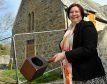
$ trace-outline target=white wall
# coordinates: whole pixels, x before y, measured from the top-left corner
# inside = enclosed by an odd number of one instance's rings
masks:
[[[0,57],[0,64],[9,64],[10,58],[10,56],[8,55],[3,55],[1,56]]]
[[[103,30],[106,25],[107,27],[107,24],[97,21],[96,22],[96,27],[97,31]]]

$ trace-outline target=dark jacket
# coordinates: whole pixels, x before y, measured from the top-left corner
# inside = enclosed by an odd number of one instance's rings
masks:
[[[104,76],[105,74],[105,72],[100,59],[98,56],[97,49],[96,50],[97,46],[98,35],[96,29],[94,26],[94,24],[90,21],[85,21],[83,20],[79,22],[76,26],[74,32],[73,45],[73,49],[70,51],[66,51],[65,54],[68,61],[69,62],[72,64],[72,68],[73,80],[79,81],[83,81],[92,79],[96,77]]]

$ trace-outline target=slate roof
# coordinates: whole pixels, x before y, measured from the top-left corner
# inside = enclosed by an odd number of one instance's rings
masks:
[[[69,7],[71,4],[76,3],[80,4],[85,10],[85,11],[88,10],[86,11],[91,11],[96,13],[96,17],[101,19],[107,21],[107,19],[103,13],[100,12],[102,11],[99,11],[93,8],[83,0],[61,0],[61,1],[65,6]]]

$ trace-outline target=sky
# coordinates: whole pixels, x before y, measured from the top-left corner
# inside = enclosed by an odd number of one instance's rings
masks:
[[[6,10],[5,8],[1,10],[0,11],[0,17],[6,13],[7,12],[11,12],[15,18],[15,16],[16,16],[21,2],[21,0],[5,0],[5,2]],[[97,3],[98,3],[102,5],[107,5],[107,0],[92,0],[95,1]],[[8,34],[9,35],[4,37],[12,36],[11,35],[11,31],[8,31],[6,35]]]
[[[13,12],[14,15],[16,15],[19,7],[20,5],[21,0],[6,0],[6,4],[8,8],[8,11]]]
[[[16,15],[20,4],[21,0],[6,0],[6,4],[8,8],[8,11],[13,12],[14,15]],[[107,4],[107,0],[92,0],[94,1],[102,5],[103,5]]]
[[[22,0],[3,0],[4,4],[2,5],[0,5],[0,16],[0,20],[4,20],[2,19],[1,18],[3,18],[5,14],[10,13],[11,13],[13,17],[16,17],[18,11],[21,1]],[[12,27],[11,29],[4,31],[6,32],[2,34],[2,37],[0,37],[0,40],[11,36],[12,34],[12,29],[11,31]],[[7,40],[6,39],[6,41],[7,41]],[[3,40],[3,42],[4,42],[4,41]],[[0,41],[0,43],[1,43],[1,42]]]
[[[103,5],[107,5],[107,0],[92,0],[95,1],[95,2],[100,4]]]

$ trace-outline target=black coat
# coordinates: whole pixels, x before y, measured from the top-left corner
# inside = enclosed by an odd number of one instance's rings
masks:
[[[68,61],[69,62],[72,64],[72,68],[73,80],[78,81],[83,81],[92,79],[96,77],[104,76],[105,74],[105,72],[100,59],[98,56],[97,49],[96,50],[97,46],[98,35],[93,23],[90,21],[85,21],[83,20],[79,22],[76,26],[74,32],[73,45],[73,49],[70,51],[66,51],[65,54]]]

